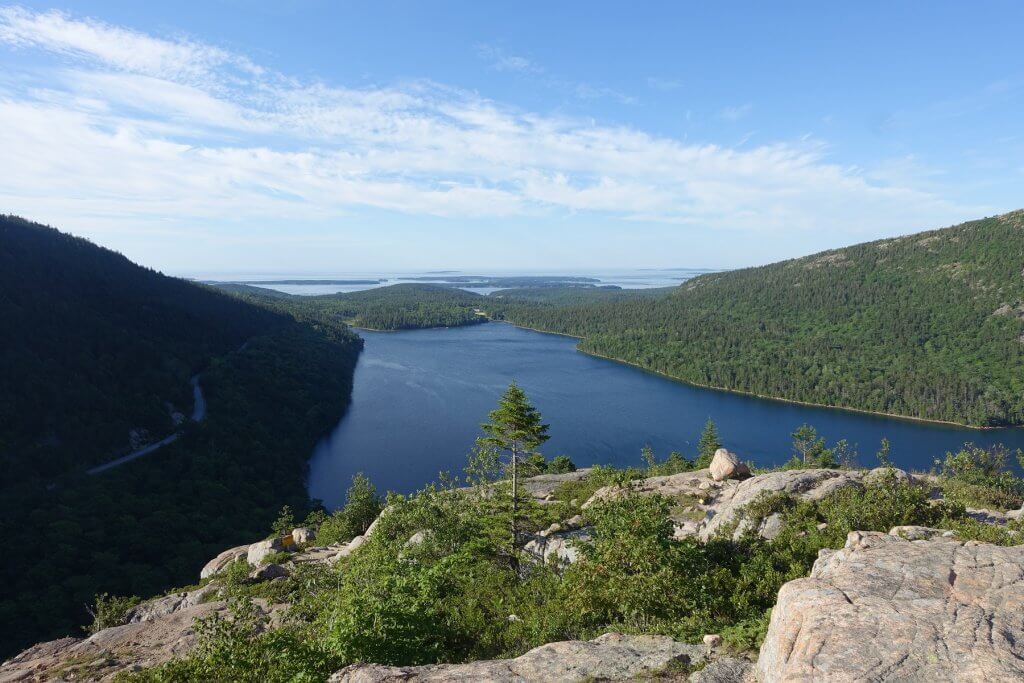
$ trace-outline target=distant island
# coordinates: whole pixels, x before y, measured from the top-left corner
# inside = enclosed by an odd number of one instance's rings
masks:
[[[568,276],[458,276],[436,277],[421,276],[405,279],[411,282],[419,282],[455,285],[459,287],[484,288],[541,287],[584,286],[593,286],[601,283],[601,279],[590,277]]]
[[[210,284],[214,285],[225,284],[260,285],[364,285],[381,284],[388,281],[385,279],[284,279],[280,280],[259,280],[203,281],[203,284]]]

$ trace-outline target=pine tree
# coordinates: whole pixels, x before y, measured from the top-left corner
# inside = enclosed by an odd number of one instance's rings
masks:
[[[484,435],[477,439],[477,444],[480,449],[490,448],[509,455],[512,478],[512,510],[511,521],[512,543],[512,557],[515,557],[518,538],[517,514],[518,510],[518,463],[533,452],[550,437],[547,433],[549,425],[541,423],[541,414],[531,403],[523,390],[512,382],[499,401],[498,407],[489,413],[489,421],[480,425]]]
[[[698,443],[698,456],[693,466],[698,469],[709,467],[716,451],[722,447],[716,426],[709,416],[703,431]]]

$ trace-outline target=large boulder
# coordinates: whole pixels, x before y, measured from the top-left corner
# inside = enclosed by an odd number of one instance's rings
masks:
[[[699,667],[708,660],[704,646],[680,643],[664,636],[609,633],[590,641],[563,641],[540,646],[515,659],[477,661],[465,664],[449,664],[401,667],[373,664],[356,664],[347,667],[329,677],[330,683],[381,683],[394,681],[411,682],[486,681],[493,683],[523,683],[529,681],[575,682],[635,680],[656,673],[669,667]]]
[[[749,467],[739,459],[739,457],[724,448],[719,448],[715,453],[709,468],[711,477],[716,481],[723,481],[727,479],[736,479],[750,475]]]
[[[264,561],[266,557],[274,553],[284,550],[285,546],[281,538],[271,538],[251,544],[247,550],[247,561],[250,566],[260,566]]]
[[[808,578],[792,581],[782,586],[760,654],[758,670],[763,681],[872,681],[897,680],[994,682],[1024,679],[1024,546],[1004,547],[943,537],[911,541],[893,535],[874,532],[851,532],[843,549],[822,553]]]
[[[250,545],[247,544],[228,549],[220,553],[203,567],[200,573],[200,579],[205,579],[216,575],[225,569],[236,560],[247,555]]]

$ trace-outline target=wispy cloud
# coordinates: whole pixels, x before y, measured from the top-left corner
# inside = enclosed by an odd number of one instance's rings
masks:
[[[745,117],[751,113],[753,107],[749,102],[741,105],[725,107],[720,113],[721,118],[731,122],[737,121]]]
[[[647,77],[646,82],[649,88],[662,91],[672,91],[677,90],[683,86],[682,81],[670,78],[656,77]]]
[[[46,51],[66,62],[41,75],[0,82],[0,204],[8,210],[54,219],[87,217],[114,230],[127,223],[153,225],[171,215],[192,220],[327,219],[362,207],[459,219],[592,212],[619,219],[718,228],[787,230],[829,227],[856,230],[885,225],[919,225],[946,218],[963,210],[911,185],[881,182],[860,170],[829,163],[825,144],[810,139],[741,148],[687,142],[626,127],[520,110],[453,87],[422,81],[366,88],[350,88],[296,79],[259,66],[244,56],[186,38],[160,37],[60,13],[0,8],[0,41],[13,49]],[[503,54],[498,62],[510,69],[540,68]],[[746,104],[730,115],[737,119],[751,110]]]
[[[528,73],[542,73],[544,69],[530,60],[521,56],[508,54],[499,47],[489,44],[483,43],[476,46],[478,56],[488,62],[493,69],[500,71],[508,71]]]
[[[593,99],[610,98],[622,104],[637,104],[636,98],[611,88],[605,87],[595,86],[585,83],[577,83],[574,88],[575,95],[582,99]]]
[[[551,73],[544,67],[531,60],[521,56],[510,54],[501,48],[491,44],[483,43],[476,46],[477,55],[489,64],[493,70],[505,72],[513,72],[534,77],[538,83],[548,88],[568,94],[583,100],[609,99],[624,104],[636,104],[636,98],[609,87],[574,81]]]

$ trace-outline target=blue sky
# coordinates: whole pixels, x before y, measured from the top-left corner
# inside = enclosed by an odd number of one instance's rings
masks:
[[[422,268],[568,270],[616,267],[731,267],[761,263],[865,240],[940,226],[1024,207],[1024,50],[1021,45],[1024,5],[1018,2],[795,3],[367,2],[206,0],[200,3],[89,2],[0,5],[0,210],[47,222],[114,248],[147,265],[178,273],[223,270],[318,272]]]

